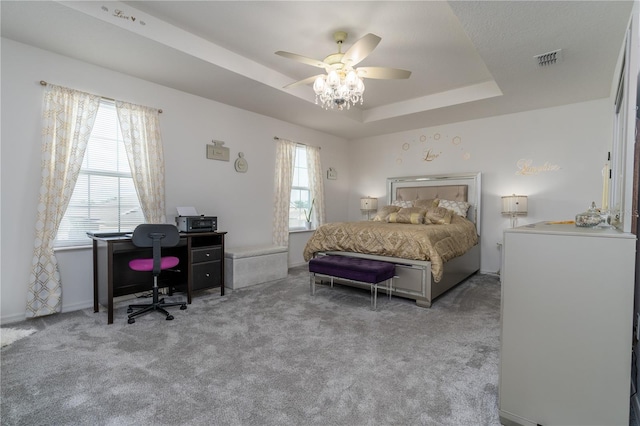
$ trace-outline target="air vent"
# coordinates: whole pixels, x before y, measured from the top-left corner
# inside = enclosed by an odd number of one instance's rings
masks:
[[[538,64],[538,66],[543,67],[547,66],[554,65],[562,61],[562,48],[554,51],[534,56]]]

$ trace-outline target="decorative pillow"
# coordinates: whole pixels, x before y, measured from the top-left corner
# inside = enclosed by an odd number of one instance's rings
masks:
[[[388,215],[386,220],[387,222],[398,223],[423,224],[424,222],[425,209],[417,207],[412,207],[408,208],[402,208],[397,212],[392,213]]]
[[[443,207],[451,210],[458,215],[463,217],[467,217],[467,211],[471,205],[469,203],[462,201],[443,200],[439,200],[438,207]]]
[[[401,207],[402,208],[409,208],[413,207],[413,201],[394,200],[392,203],[392,205]]]
[[[425,223],[438,224],[450,224],[454,213],[452,210],[442,207],[432,207],[426,210],[425,219]]]
[[[427,209],[427,208],[436,207],[438,206],[438,200],[436,199],[417,199],[419,200],[414,200],[413,205],[415,207],[421,207]]]
[[[386,221],[386,218],[389,214],[397,212],[400,208],[401,207],[390,205],[389,205],[379,208],[376,214],[373,218],[372,220],[375,221]]]

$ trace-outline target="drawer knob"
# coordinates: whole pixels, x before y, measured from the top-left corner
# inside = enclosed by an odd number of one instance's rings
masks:
[[[206,277],[210,277],[210,274],[208,273],[206,273]]]
[[[206,253],[206,256],[209,257],[210,255],[210,253]]]

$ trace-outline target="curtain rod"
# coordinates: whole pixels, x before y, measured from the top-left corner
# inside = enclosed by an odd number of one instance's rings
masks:
[[[115,99],[102,96],[101,97],[100,95],[101,99],[111,101],[113,102],[117,101]],[[40,81],[40,85],[45,86],[49,85],[48,84],[46,81],[42,80]],[[163,112],[162,109],[157,109],[160,114]]]
[[[315,147],[315,146],[299,142],[295,142],[296,144],[306,146]],[[281,139],[277,136],[274,136],[273,139],[275,140],[279,140]],[[319,149],[321,149],[321,147],[316,147]]]

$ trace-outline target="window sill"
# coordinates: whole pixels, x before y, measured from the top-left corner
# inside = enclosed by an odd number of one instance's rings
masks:
[[[302,228],[292,228],[294,229],[290,229],[289,232],[290,234],[295,233],[315,232],[315,228],[310,229]]]
[[[82,245],[64,246],[54,247],[54,252],[63,251],[83,250],[88,249],[92,249],[92,244],[90,243],[87,245]]]

